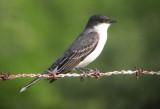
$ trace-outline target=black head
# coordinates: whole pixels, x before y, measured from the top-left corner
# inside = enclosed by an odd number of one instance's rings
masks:
[[[103,23],[109,24],[117,22],[116,20],[113,20],[105,16],[101,15],[94,15],[90,17],[87,24],[86,28],[90,27],[91,28],[92,28],[97,25]]]

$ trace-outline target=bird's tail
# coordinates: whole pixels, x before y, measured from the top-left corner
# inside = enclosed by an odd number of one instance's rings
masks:
[[[26,86],[21,89],[20,92],[23,92],[24,91],[31,86],[43,78],[38,77],[35,79]]]

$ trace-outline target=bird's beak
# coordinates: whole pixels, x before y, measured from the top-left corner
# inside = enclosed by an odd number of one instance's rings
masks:
[[[109,19],[108,23],[113,23],[117,22],[117,20]]]

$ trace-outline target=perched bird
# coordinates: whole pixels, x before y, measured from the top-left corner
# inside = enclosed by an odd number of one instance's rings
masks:
[[[94,15],[90,17],[86,26],[84,30],[71,45],[58,60],[53,63],[43,74],[51,73],[56,74],[64,74],[69,72],[73,70],[78,70],[86,66],[97,58],[100,54],[104,47],[107,40],[107,31],[111,23],[114,23],[118,21],[114,20],[102,15]],[[22,92],[38,81],[42,79],[42,78],[37,77],[39,78],[34,79],[33,81],[23,88],[22,88],[20,92]],[[53,82],[55,80],[53,79],[49,82]]]

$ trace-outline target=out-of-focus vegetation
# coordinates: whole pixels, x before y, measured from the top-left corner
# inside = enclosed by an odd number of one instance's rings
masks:
[[[160,2],[151,0],[119,0],[115,1],[111,0],[71,0],[67,1],[63,0],[0,0],[0,71],[7,72],[12,72],[13,74],[24,73],[41,73],[50,66],[53,62],[57,60],[67,48],[83,30],[90,16],[96,14],[102,14],[118,21],[109,28],[108,33],[108,40],[105,48],[101,55],[98,59],[88,66],[88,68],[98,68],[102,72],[118,70],[127,70],[129,69],[134,70],[134,65],[142,69],[156,71],[160,70]],[[159,100],[160,102],[160,76],[142,75],[137,82],[134,75],[121,75],[117,76],[104,77],[97,81],[94,79],[87,79],[83,82],[81,82],[76,78],[67,78],[61,79],[50,85],[47,81],[43,80],[33,86],[23,93],[19,93],[20,89],[31,81],[34,78],[25,78],[17,79],[5,82],[0,82],[0,109],[70,109],[148,109],[159,109],[160,107]]]

